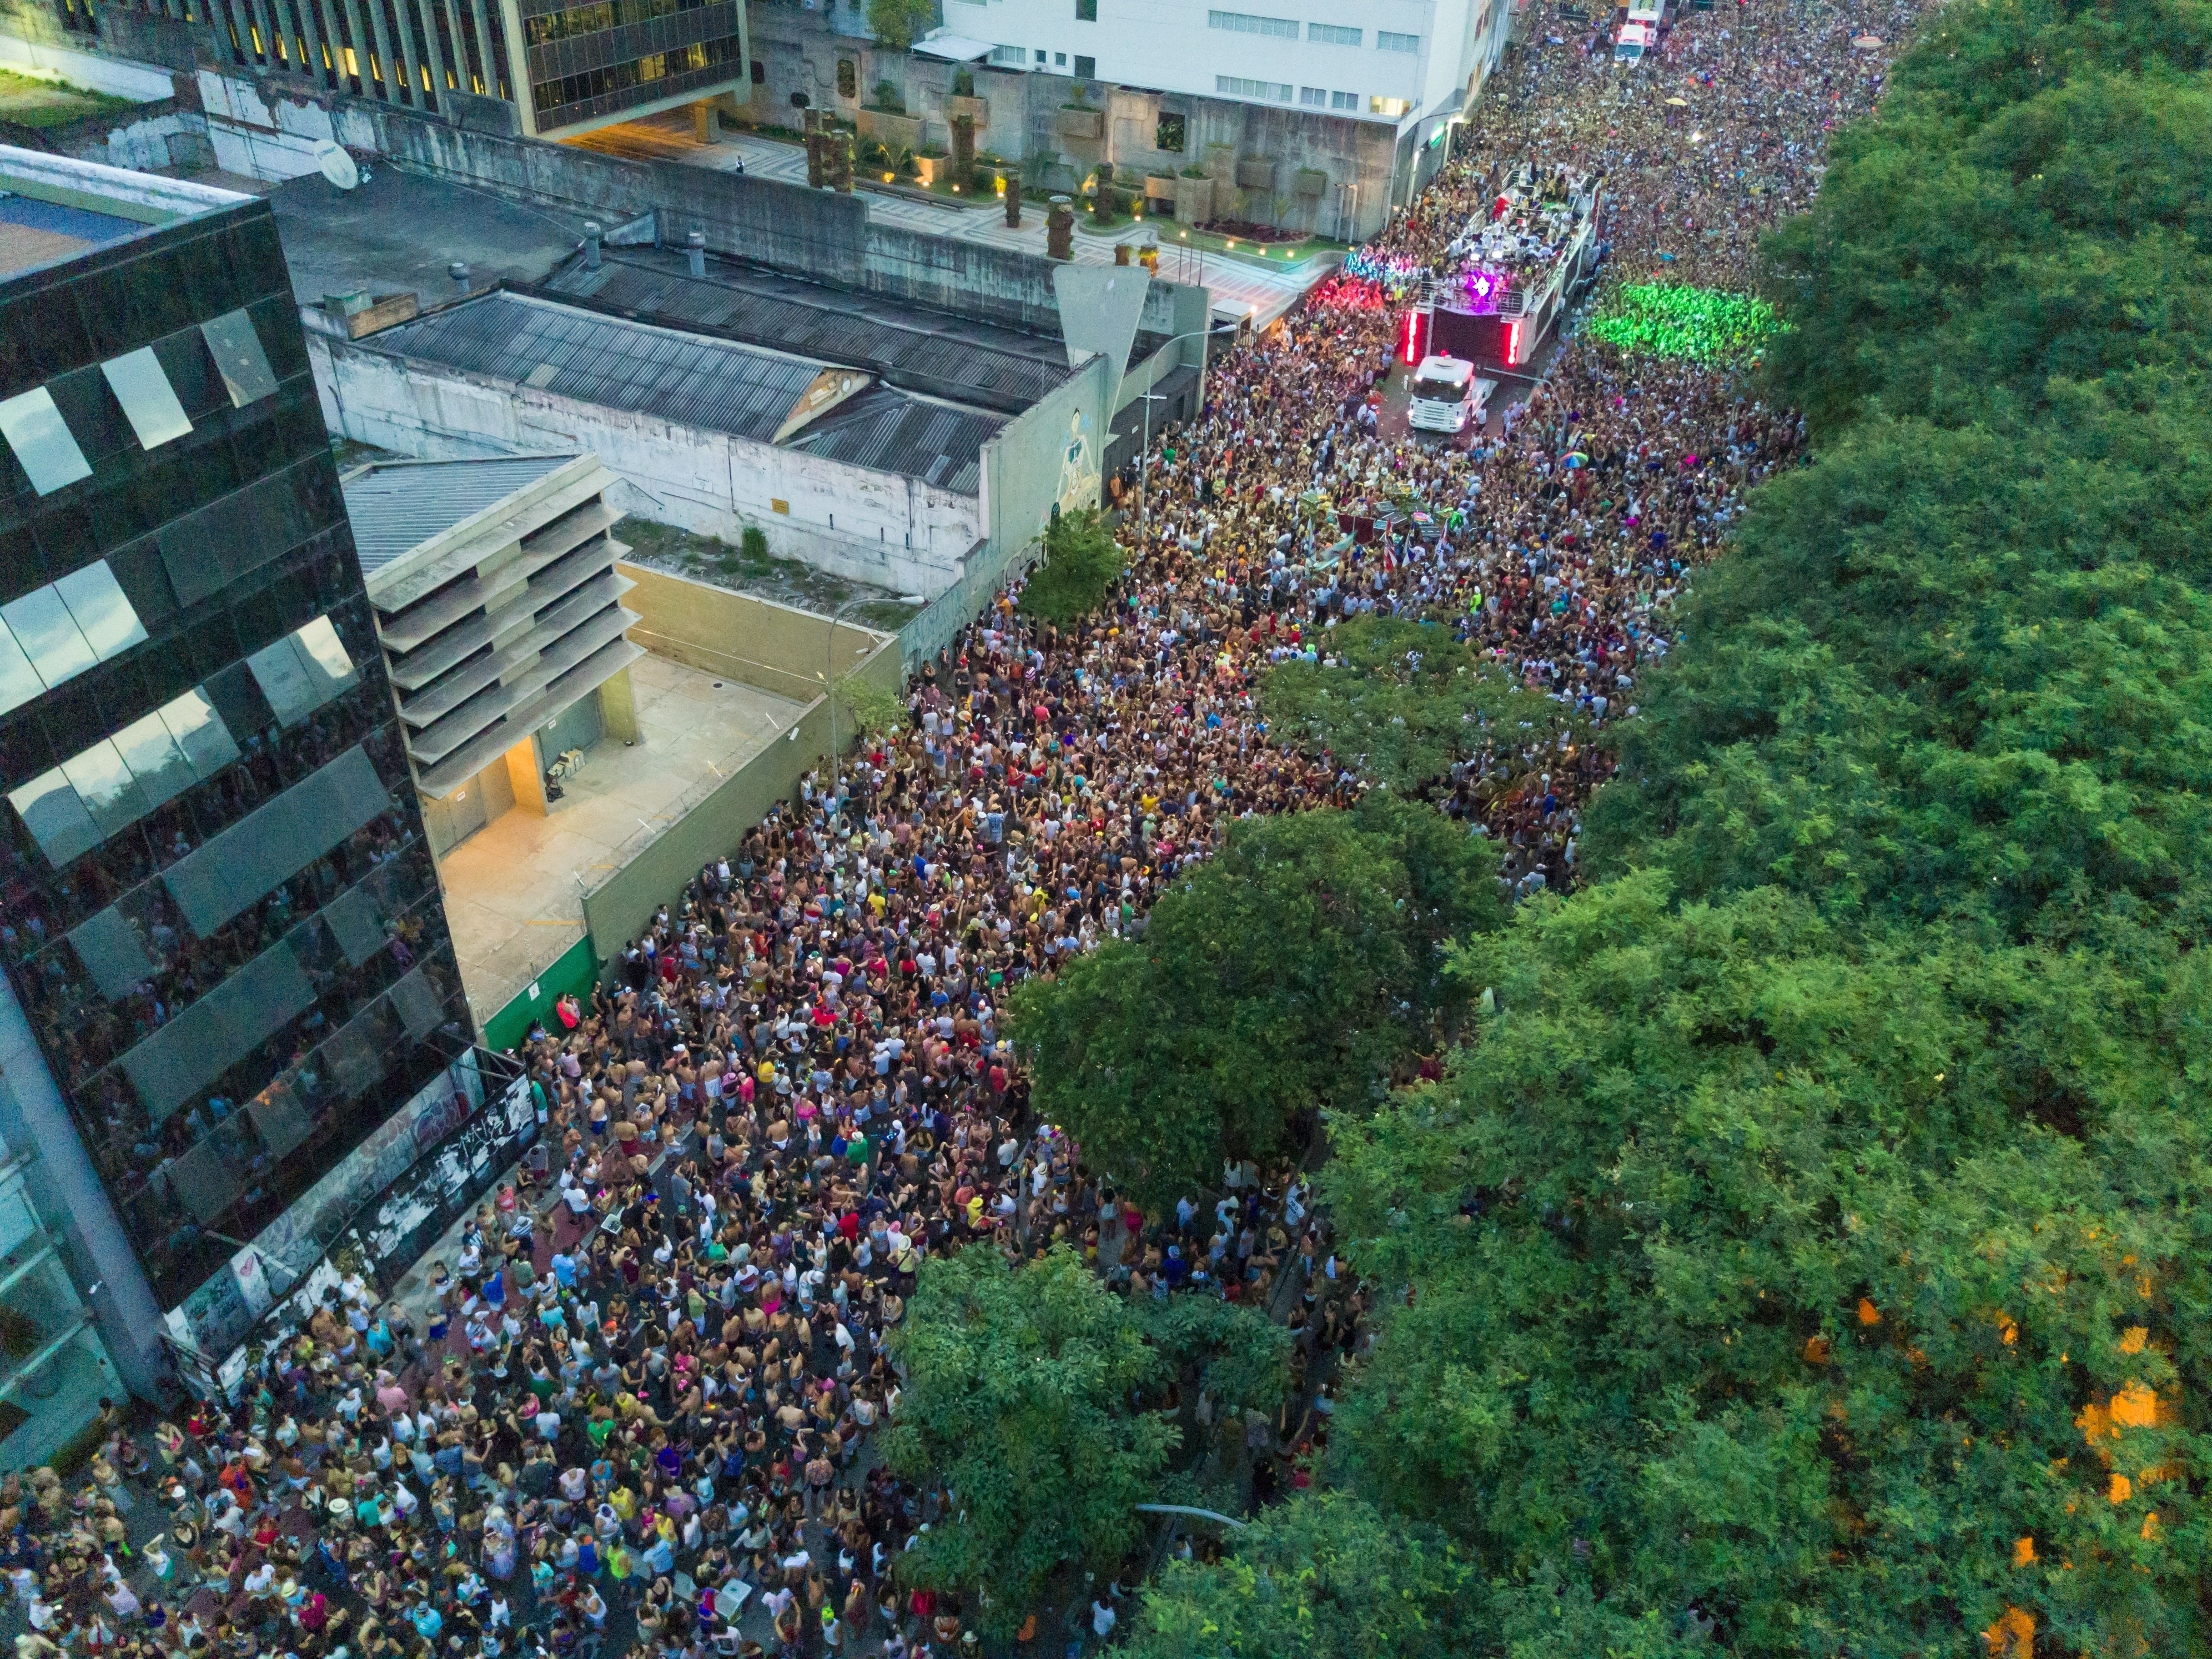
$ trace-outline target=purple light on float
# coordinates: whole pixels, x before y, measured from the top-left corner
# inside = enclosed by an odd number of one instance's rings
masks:
[[[1510,280],[1507,273],[1475,268],[1464,272],[1462,280],[1468,310],[1477,314],[1496,313]]]

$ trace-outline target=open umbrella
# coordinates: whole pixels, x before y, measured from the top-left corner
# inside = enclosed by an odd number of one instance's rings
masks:
[[[1869,33],[1863,33],[1852,38],[1850,44],[1855,50],[1869,51],[1879,49],[1884,43],[1881,37]]]
[[[1671,96],[1665,100],[1668,105],[1679,107],[1687,107],[1687,100],[1679,96]]]

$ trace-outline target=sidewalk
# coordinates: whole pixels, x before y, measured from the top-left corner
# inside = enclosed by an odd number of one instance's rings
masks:
[[[741,164],[748,176],[806,185],[805,151],[793,144],[726,131],[718,143],[701,143],[692,137],[688,112],[680,111],[601,129],[570,141],[584,148],[632,159],[669,161],[726,172]],[[1303,293],[1334,269],[1334,259],[1318,257],[1270,270],[1218,256],[1180,261],[1171,244],[1172,228],[1162,222],[1160,276],[1173,280],[1203,280],[1216,313],[1240,316],[1251,312],[1255,325],[1264,325],[1286,312]],[[1038,204],[1025,204],[1021,229],[1006,228],[1002,213],[932,204],[906,193],[874,191],[855,179],[872,219],[905,228],[1041,256],[1046,252],[1045,211]],[[1076,234],[1073,245],[1075,263],[1111,264],[1117,240],[1138,240],[1155,226],[1132,226],[1125,237]],[[1188,276],[1178,277],[1177,264],[1188,266]]]

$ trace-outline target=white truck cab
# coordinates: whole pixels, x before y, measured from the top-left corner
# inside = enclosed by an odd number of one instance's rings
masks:
[[[1409,387],[1408,423],[1414,430],[1456,434],[1485,418],[1486,398],[1495,383],[1476,379],[1474,363],[1443,355],[1430,355],[1418,365]]]

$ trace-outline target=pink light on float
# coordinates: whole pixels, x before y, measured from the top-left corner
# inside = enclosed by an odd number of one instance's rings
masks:
[[[1509,273],[1474,267],[1462,274],[1462,283],[1468,310],[1475,314],[1495,313],[1510,283]]]
[[[1405,314],[1401,332],[1402,361],[1410,366],[1417,366],[1425,356],[1429,331],[1429,314],[1424,307],[1413,307]]]

